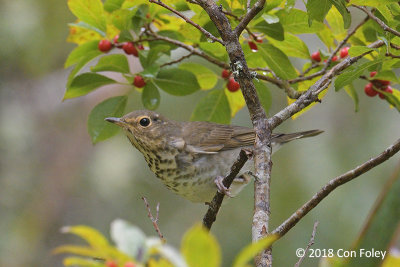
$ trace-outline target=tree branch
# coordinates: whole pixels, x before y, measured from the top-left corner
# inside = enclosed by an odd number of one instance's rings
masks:
[[[284,222],[271,233],[274,234],[278,234],[282,236],[288,232],[292,228],[296,225],[298,221],[302,218],[310,211],[314,208],[330,193],[339,186],[344,184],[352,180],[371,169],[387,160],[398,152],[400,151],[400,138],[397,141],[386,149],[378,156],[369,160],[357,167],[331,180],[323,187],[307,202],[294,213]]]
[[[159,211],[159,203],[157,203],[156,210],[156,217],[154,218],[151,212],[150,206],[148,203],[146,198],[144,197],[142,197],[142,199],[144,202],[148,212],[148,216],[152,222],[154,227],[162,242],[165,243],[166,241],[163,235],[160,230],[158,225]]]
[[[369,10],[365,7],[360,6],[356,5],[353,4],[353,6],[361,10],[367,14],[370,18],[379,24],[381,28],[385,31],[387,31],[395,35],[400,37],[400,32],[399,32],[385,24],[384,22],[377,17]]]
[[[209,207],[203,219],[203,224],[207,229],[211,229],[212,224],[213,224],[216,219],[217,214],[220,208],[225,195],[226,194],[220,193],[218,190],[213,199],[209,204]],[[223,184],[226,188],[230,187],[233,181],[237,176],[239,172],[242,168],[248,159],[248,157],[245,151],[241,150],[237,159],[232,166],[231,169],[230,173],[223,179]]]
[[[216,37],[199,25],[191,20],[183,14],[180,12],[165,4],[159,0],[149,0],[150,3],[154,3],[163,7],[172,12],[196,28],[200,31],[208,38],[215,42],[218,42],[224,45],[223,41]]]
[[[258,0],[251,9],[248,10],[246,14],[241,21],[234,30],[234,34],[239,37],[242,32],[247,26],[252,19],[264,8],[264,5],[266,0]]]
[[[304,254],[303,255],[294,266],[295,267],[299,267],[302,262],[307,255],[307,253],[309,249],[314,243],[315,236],[316,232],[319,222],[317,220],[314,224],[313,229],[310,240],[308,244],[304,250]]]
[[[188,53],[188,54],[181,57],[175,60],[165,63],[161,65],[160,64],[160,68],[170,65],[172,65],[180,62],[187,58],[191,57],[191,56],[195,53],[192,52]]]

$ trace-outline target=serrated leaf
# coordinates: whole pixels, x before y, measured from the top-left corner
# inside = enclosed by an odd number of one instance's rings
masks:
[[[347,29],[350,27],[351,23],[351,15],[349,11],[347,10],[346,5],[346,1],[344,0],[330,0],[331,2],[341,14],[343,19],[344,28]]]
[[[154,80],[154,82],[157,88],[162,90],[172,95],[179,96],[183,96],[191,94],[199,90],[200,88],[195,75],[188,71],[177,68],[170,68],[166,69],[161,69],[157,76]]]
[[[309,51],[307,45],[298,37],[294,35],[289,33],[285,33],[285,36],[284,40],[280,42],[275,40],[271,39],[268,38],[269,42],[278,48],[288,56],[301,58],[305,59],[309,59],[310,57]]]
[[[103,32],[106,32],[106,21],[103,8],[103,3],[99,0],[68,0],[68,6],[71,11],[76,17],[90,25],[98,29]]]
[[[285,40],[284,39],[284,30],[281,23],[268,23],[267,21],[263,21],[253,26],[253,30],[254,29],[267,35],[279,41]]]
[[[231,113],[228,100],[223,90],[213,90],[200,100],[196,106],[192,114],[191,119],[193,121],[210,121],[225,124],[229,124],[231,119]]]
[[[270,235],[258,241],[247,246],[243,249],[241,251],[236,257],[233,264],[233,267],[244,267],[248,266],[247,263],[251,260],[259,253],[263,250],[268,248],[269,247],[277,240],[279,236],[277,235]]]
[[[271,106],[272,102],[272,97],[270,91],[265,82],[255,80],[253,81],[256,88],[257,94],[259,98],[260,102],[264,109],[267,114],[268,114],[270,106]]]
[[[86,226],[82,225],[79,225],[75,226],[71,226],[63,227],[62,230],[63,233],[68,233],[76,235],[85,240],[91,247],[96,248],[101,248],[109,245],[108,241],[107,240],[100,232],[93,228]]]
[[[99,74],[95,73],[84,73],[77,76],[72,80],[65,93],[64,98],[64,99],[68,99],[77,97],[85,95],[94,90],[102,86],[114,83],[116,83],[116,81],[114,80]]]
[[[93,53],[99,55],[103,53],[98,49],[98,45],[99,41],[97,40],[92,40],[94,41],[90,41],[78,46],[72,50],[67,59],[64,66],[66,68],[78,63],[80,61],[85,58],[87,58],[87,53]]]
[[[153,110],[157,109],[160,103],[160,94],[157,88],[153,82],[154,81],[149,81],[143,89],[142,96],[142,102],[145,108],[150,109],[148,110]]]
[[[146,245],[145,247],[146,237],[144,233],[143,233],[141,229],[125,221],[120,219],[115,219],[111,224],[111,237],[113,241],[117,244],[118,249],[134,258],[136,258],[141,255],[146,255]]]
[[[341,89],[344,86],[349,84],[356,79],[365,71],[383,62],[382,58],[379,60],[371,61],[363,63],[357,63],[338,76],[335,81],[335,90],[337,91]]]
[[[94,144],[109,138],[118,133],[120,129],[116,126],[110,123],[103,120],[108,117],[119,117],[123,115],[127,100],[127,96],[118,96],[107,99],[96,106],[91,112],[89,116],[88,123],[88,129],[91,139]]]
[[[187,262],[189,267],[219,267],[221,262],[221,254],[219,245],[214,236],[212,236],[202,225],[198,225],[193,227],[187,232],[185,234],[182,240],[181,251]],[[223,95],[223,90],[218,90],[221,91]]]
[[[96,66],[91,67],[91,71],[93,72],[110,71],[124,73],[128,73],[130,72],[129,68],[129,64],[127,59],[125,55],[119,54],[115,54],[111,55],[107,55],[100,58]]]
[[[125,0],[106,0],[104,4],[104,10],[105,10],[110,13],[118,9],[120,9]]]
[[[354,103],[354,108],[355,112],[358,112],[359,108],[359,100],[357,92],[355,89],[353,84],[348,84],[350,85],[346,85],[344,88],[346,92],[352,99]]]
[[[280,20],[285,30],[289,32],[294,34],[311,33],[315,33],[319,31],[324,29],[324,24],[316,21],[309,27],[308,21],[308,17],[307,13],[301,10],[293,8],[288,14],[285,10],[281,10],[276,13]]]
[[[271,70],[273,70],[278,77],[285,79],[289,79],[297,77],[297,74],[295,70],[287,56],[281,50],[270,44],[259,44],[258,47],[259,51]]]
[[[365,46],[351,46],[348,52],[351,57],[355,57],[361,55],[370,51],[375,50],[376,52],[376,49],[367,47]]]
[[[316,20],[320,22],[323,22],[326,15],[332,6],[332,4],[330,0],[308,0],[306,5],[307,11],[309,18],[309,24],[311,25],[313,20]]]
[[[195,63],[181,63],[179,66],[180,69],[183,69],[192,72],[196,77],[201,89],[205,90],[212,89],[216,84],[218,80],[218,78],[216,74],[208,68],[202,65]]]

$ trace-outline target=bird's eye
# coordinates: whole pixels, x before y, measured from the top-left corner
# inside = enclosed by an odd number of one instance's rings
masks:
[[[150,124],[150,119],[147,117],[145,117],[141,119],[140,120],[139,122],[141,126],[146,127]]]

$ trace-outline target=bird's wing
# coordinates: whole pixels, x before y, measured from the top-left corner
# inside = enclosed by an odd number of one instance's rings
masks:
[[[192,122],[185,124],[182,129],[183,138],[186,144],[186,147],[191,151],[195,153],[216,153],[220,151],[229,150],[253,145],[255,137],[253,129],[245,127],[218,124],[207,122]]]

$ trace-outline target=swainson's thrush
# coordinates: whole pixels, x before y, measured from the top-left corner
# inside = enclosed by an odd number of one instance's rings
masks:
[[[138,110],[125,115],[121,118],[106,117],[106,121],[111,122],[121,127],[134,147],[135,147],[143,154],[148,165],[155,174],[167,187],[185,198],[195,202],[210,202],[217,189],[215,179],[228,174],[241,149],[246,148],[251,149],[254,144],[255,135],[253,129],[245,127],[205,122],[179,122],[170,120],[155,112],[146,110]],[[296,139],[318,135],[323,131],[317,130],[307,131],[289,134],[273,134],[272,143],[274,151],[282,144]],[[238,193],[251,179],[250,171],[254,169],[254,161],[247,161],[229,190],[234,194]]]

